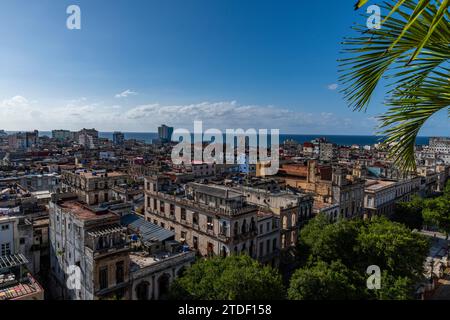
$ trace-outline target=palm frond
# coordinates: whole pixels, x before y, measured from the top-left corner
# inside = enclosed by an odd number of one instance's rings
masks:
[[[381,28],[368,31],[365,26],[354,26],[354,30],[360,35],[344,40],[344,56],[340,61],[340,81],[343,86],[342,92],[349,106],[358,111],[364,110],[368,107],[371,97],[381,81],[386,82],[386,98],[389,111],[381,117],[381,134],[387,135],[386,143],[389,147],[391,157],[401,169],[410,170],[415,168],[414,151],[415,140],[422,126],[433,114],[449,106],[449,72],[448,66],[450,54],[449,0],[402,0],[400,1],[387,1],[382,7],[390,13],[383,21]],[[360,1],[354,6],[358,9],[369,1]]]

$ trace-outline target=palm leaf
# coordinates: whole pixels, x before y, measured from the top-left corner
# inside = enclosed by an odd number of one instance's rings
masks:
[[[343,87],[342,92],[350,107],[358,111],[366,109],[375,90],[383,79],[388,88],[386,99],[391,109],[381,117],[380,133],[388,136],[385,142],[389,147],[391,157],[399,167],[405,170],[415,169],[414,150],[415,140],[421,127],[432,115],[449,106],[449,72],[447,67],[450,59],[449,0],[403,0],[399,1],[387,1],[382,7],[389,12],[380,29],[368,30],[362,25],[353,28],[360,35],[343,40],[344,56],[340,61],[340,81]],[[369,1],[359,1],[354,8],[359,9]]]

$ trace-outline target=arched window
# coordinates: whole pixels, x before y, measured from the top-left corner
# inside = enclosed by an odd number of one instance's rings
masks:
[[[228,229],[226,221],[223,221],[221,227],[221,234],[224,235],[228,235]]]
[[[287,216],[283,216],[283,228],[286,229],[288,228],[288,221]]]
[[[233,231],[235,236],[238,235],[239,231],[238,232],[239,228],[239,225],[237,221],[234,223],[234,229]]]
[[[142,281],[144,282],[140,282],[136,287],[136,295],[138,300],[149,300],[149,283],[146,281]]]
[[[254,219],[252,216],[251,221],[251,231],[256,231],[256,224]]]
[[[246,219],[244,219],[241,229],[241,233],[243,234],[247,232],[247,223]]]
[[[159,299],[165,299],[168,293],[170,284],[170,275],[166,273],[165,273],[158,278],[158,287]]]

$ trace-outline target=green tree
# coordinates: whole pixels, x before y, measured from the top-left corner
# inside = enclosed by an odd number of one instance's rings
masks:
[[[427,238],[415,232],[413,232],[402,224],[392,222],[383,217],[377,217],[364,225],[360,230],[357,241],[358,245],[357,251],[359,255],[364,257],[364,263],[366,267],[370,265],[378,265],[384,271],[388,271],[393,277],[407,277],[411,279],[417,280],[422,276],[423,270],[423,264],[429,249],[429,243]]]
[[[424,202],[423,215],[424,219],[427,223],[432,224],[439,228],[440,231],[445,233],[447,240],[450,232],[450,201],[445,195],[440,197],[432,199],[426,199]]]
[[[422,213],[424,219],[426,223],[434,225],[439,228],[440,231],[446,234],[447,239],[450,232],[450,180],[447,182],[442,195],[438,197],[432,199],[428,199],[424,200]]]
[[[356,239],[361,221],[355,220],[356,221],[340,220],[335,223],[331,223],[324,215],[320,215],[311,220],[300,232],[300,251],[302,246],[304,250],[309,253],[310,260],[322,260],[328,262],[339,260],[343,261],[343,263],[350,263],[355,261],[355,253],[353,250],[356,244]]]
[[[224,258],[218,257],[200,260],[185,271],[184,275],[175,280],[171,288],[170,293],[171,299],[218,300],[245,300],[258,299],[269,300],[284,299],[285,293],[281,278],[278,272],[270,267],[260,265],[257,261],[246,255],[239,255]]]
[[[404,170],[415,170],[414,146],[416,137],[424,123],[433,115],[446,108],[450,117],[450,69],[448,65],[450,58],[450,29],[449,0],[398,0],[400,1],[389,0],[381,7],[389,13],[383,20],[379,29],[368,29],[364,24],[353,27],[358,35],[347,39],[343,42],[345,55],[341,60],[341,82],[344,88],[342,92],[350,107],[357,111],[366,110],[378,85],[382,82],[388,86],[385,100],[390,109],[380,117],[380,134],[386,136],[385,144],[390,146],[389,151],[390,157]],[[369,0],[359,0],[354,8],[358,9],[364,6]]]
[[[415,290],[414,283],[410,278],[406,277],[395,277],[384,271],[381,278],[381,288],[378,290],[374,290],[368,291],[375,299],[382,300],[407,300],[412,299]]]
[[[288,297],[294,299],[311,299],[315,295],[322,297],[348,299],[356,298],[363,299],[400,299],[411,298],[413,293],[413,284],[422,277],[424,261],[430,247],[427,238],[411,230],[402,224],[393,222],[383,217],[377,217],[370,220],[341,220],[334,224],[329,222],[323,216],[317,216],[308,223],[301,232],[299,237],[301,246],[310,257],[302,261],[302,267],[296,271],[291,279]],[[368,290],[365,281],[368,276],[365,271],[372,265],[378,265],[382,272],[382,289],[377,291]],[[340,291],[341,287],[345,288],[345,295]]]
[[[357,299],[362,296],[363,280],[357,273],[349,269],[339,261],[335,261],[329,264],[323,261],[318,261],[316,264],[298,269],[293,275],[290,281],[290,286],[288,290],[288,298],[292,300],[328,300]]]
[[[422,229],[424,220],[422,214],[423,205],[423,201],[419,196],[415,196],[408,202],[402,202],[397,204],[395,208],[394,213],[391,215],[390,220],[404,224],[412,230],[416,229],[421,230]]]

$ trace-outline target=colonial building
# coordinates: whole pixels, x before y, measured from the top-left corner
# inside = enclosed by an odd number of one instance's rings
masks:
[[[281,223],[280,226],[280,248],[283,250],[293,247],[297,244],[298,237],[300,228],[313,216],[312,208],[313,206],[313,197],[309,195],[301,193],[296,194],[285,191],[278,191],[274,192],[250,187],[242,187],[234,189],[243,193],[247,202],[256,205],[263,210],[270,212],[277,216]]]
[[[189,250],[187,246],[181,246],[179,242],[174,241],[174,233],[150,222],[139,216],[132,214],[121,217],[121,223],[128,228],[128,232],[131,236],[131,243],[132,249],[130,253],[130,299],[135,300],[141,300],[164,299],[173,280],[184,272],[195,260],[195,252]],[[140,248],[140,250],[135,250],[135,248]],[[136,234],[137,240],[134,239]]]
[[[123,298],[127,297],[128,281],[130,261],[128,253],[129,247],[126,236],[126,228],[120,224],[120,217],[105,208],[92,208],[78,201],[76,194],[54,194],[50,207],[50,226],[49,230],[50,242],[51,271],[55,298],[82,300],[93,300],[111,297]],[[68,275],[74,275],[78,267],[80,271],[80,287],[67,285]]]
[[[418,176],[417,178],[407,179],[400,181],[376,180],[368,179],[365,184],[365,191],[364,202],[365,216],[370,217],[376,215],[388,215],[392,214],[397,202],[401,202],[410,201],[413,194],[417,194],[420,189],[421,180]]]
[[[4,255],[0,256],[0,301],[5,300],[44,300],[44,291],[40,284],[39,284],[29,272],[26,272],[26,265],[28,261],[24,255],[19,253],[20,254]]]
[[[144,300],[164,298],[172,281],[195,261],[195,253],[174,240],[174,233],[147,221],[141,217],[131,213],[125,208],[127,204],[106,203],[96,207],[81,203],[75,194],[54,194],[50,207],[50,242],[51,272],[53,283],[53,294],[55,298],[82,300],[113,299],[134,299]],[[76,270],[79,270],[79,287],[71,280],[76,274]]]
[[[305,164],[299,163],[281,165],[280,176],[288,186],[300,189],[308,193],[314,194],[314,202],[319,211],[323,208],[327,207],[333,204],[339,204],[339,216],[343,218],[349,218],[363,215],[364,184],[364,180],[341,166],[320,165],[314,160],[310,160]]]
[[[114,199],[114,194],[112,188],[126,183],[127,179],[127,175],[120,172],[108,172],[105,170],[90,170],[80,169],[82,170],[70,171],[63,171],[61,177],[62,183],[61,188],[68,192],[72,192],[76,193],[80,201],[84,202],[89,205],[94,205]]]
[[[224,256],[245,252],[256,258],[256,247],[258,207],[247,202],[244,195],[227,187],[221,186],[206,185],[197,183],[189,183],[184,186],[173,184],[168,177],[160,176],[146,177],[145,190],[146,195],[145,208],[145,215],[146,219],[167,229],[175,232],[176,239],[184,242],[204,256],[219,255]]]

